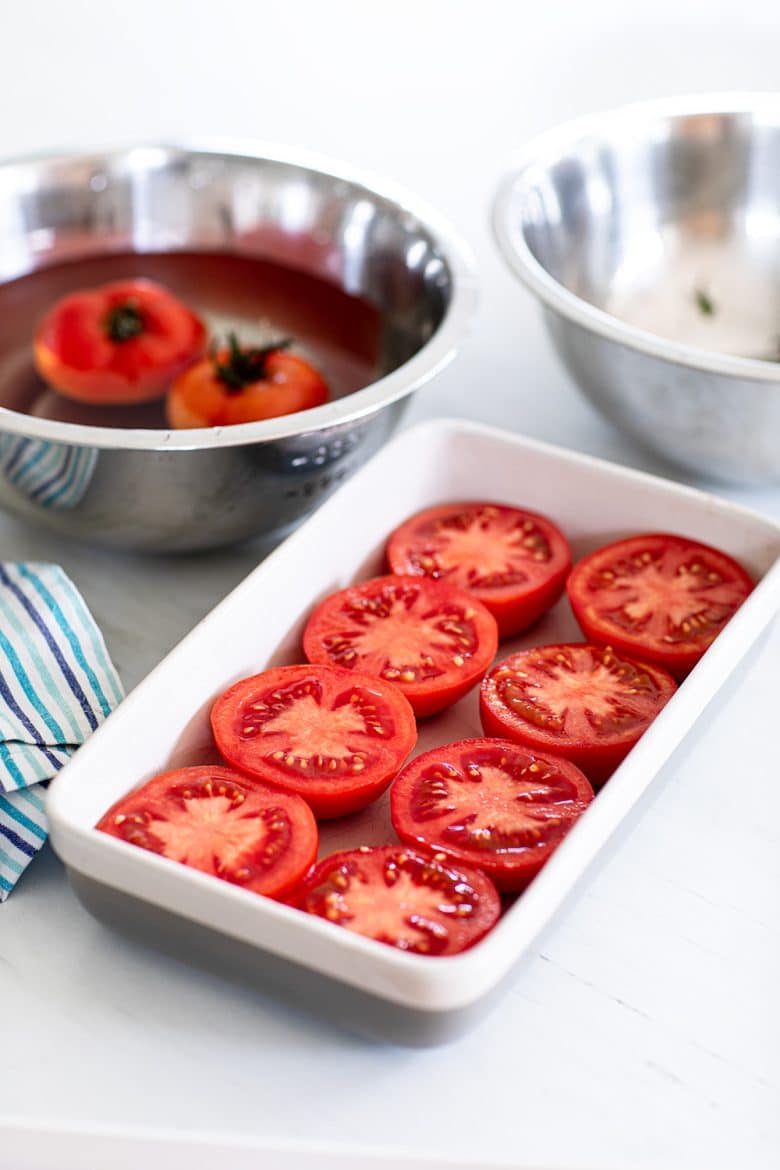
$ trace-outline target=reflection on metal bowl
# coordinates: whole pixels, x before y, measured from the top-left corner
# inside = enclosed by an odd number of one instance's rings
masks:
[[[0,505],[79,538],[129,548],[168,551],[214,547],[251,536],[285,532],[383,444],[397,424],[408,398],[452,358],[476,307],[471,261],[446,224],[415,201],[329,169],[301,155],[146,145],[112,152],[11,161],[0,166],[0,293],[7,330],[0,342]],[[213,279],[189,275],[193,302],[217,331],[238,324],[243,334],[261,337],[286,322],[284,304],[272,301],[268,320],[261,319],[257,303],[236,304],[232,266],[253,260],[271,292],[274,272],[291,276],[287,304],[295,319],[303,321],[303,343],[333,374],[334,400],[312,410],[259,423],[189,431],[167,430],[161,413],[142,408],[90,415],[89,409],[58,401],[38,382],[31,365],[31,306],[47,286],[52,299],[105,271],[106,279],[133,270],[165,279],[166,256],[177,281],[183,267],[210,259]],[[360,321],[376,320],[374,352],[356,362],[326,336],[332,297],[366,308]],[[318,317],[307,315],[295,282],[307,280],[324,291]],[[227,274],[218,299],[220,256]]]
[[[760,95],[752,97],[682,98],[643,103],[562,126],[532,143],[499,191],[494,208],[494,226],[504,259],[541,301],[553,343],[582,390],[607,417],[641,443],[683,467],[712,478],[740,482],[780,481],[780,96]]]

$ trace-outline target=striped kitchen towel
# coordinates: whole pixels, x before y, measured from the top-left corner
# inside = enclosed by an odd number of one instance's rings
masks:
[[[123,697],[121,684],[99,631],[80,594],[65,573],[55,564],[0,563],[0,903],[6,898],[47,837],[43,792],[49,781]]]
[[[93,448],[61,444],[4,433],[0,437],[0,469],[5,480],[35,503],[47,509],[66,511],[75,507],[83,499],[91,482],[98,460],[98,452]]]

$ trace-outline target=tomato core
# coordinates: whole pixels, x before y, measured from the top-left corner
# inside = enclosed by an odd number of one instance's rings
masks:
[[[146,328],[143,314],[137,302],[129,300],[123,304],[117,305],[110,310],[105,319],[105,330],[110,340],[119,343],[129,340],[142,334]]]

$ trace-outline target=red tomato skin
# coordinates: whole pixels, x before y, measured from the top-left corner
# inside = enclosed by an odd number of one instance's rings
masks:
[[[605,554],[624,546],[652,541],[662,541],[674,546],[689,546],[717,559],[731,573],[744,601],[754,587],[754,582],[741,565],[732,558],[714,547],[669,533],[650,533],[638,537],[614,542],[599,549],[580,560],[569,575],[566,588],[570,604],[579,625],[588,640],[594,643],[612,646],[618,651],[657,665],[668,671],[679,681],[684,680],[701,658],[719,631],[696,642],[661,648],[650,643],[640,636],[629,636],[613,625],[606,626],[598,617],[586,594],[586,578],[596,562]]]
[[[503,514],[514,514],[537,525],[546,537],[552,553],[550,570],[545,578],[524,588],[470,588],[458,572],[435,579],[443,579],[469,593],[483,604],[496,619],[500,639],[504,640],[529,628],[563,596],[567,578],[572,566],[571,552],[565,536],[549,518],[539,513],[503,504],[479,501],[440,505],[417,513],[404,522],[392,533],[387,546],[386,556],[391,572],[402,575],[434,575],[422,572],[412,554],[420,529],[461,511],[477,508],[492,508]]]
[[[470,595],[441,582],[429,581],[427,587],[442,604],[452,602],[473,613],[479,636],[477,649],[472,658],[456,669],[460,672],[449,682],[423,680],[419,682],[404,682],[401,678],[381,681],[391,681],[407,698],[417,718],[429,717],[442,711],[462,698],[476,685],[495,656],[498,646],[498,632],[495,620],[486,607]],[[395,574],[371,579],[332,594],[317,606],[308,621],[303,636],[304,653],[311,663],[331,663],[332,659],[323,643],[323,637],[333,610],[340,602],[378,592],[386,585],[408,585],[420,587],[425,578],[417,577],[403,577]],[[357,660],[356,669],[368,674],[368,669]]]
[[[388,845],[339,851],[320,861],[288,898],[288,904],[307,913],[318,914],[311,906],[318,888],[328,881],[328,876],[345,864],[367,862],[371,866],[388,858],[403,858],[423,867],[439,868],[455,873],[472,887],[479,899],[478,922],[472,924],[455,919],[450,924],[451,935],[444,949],[428,957],[447,957],[470,949],[493,928],[501,915],[501,902],[499,894],[492,880],[480,870],[434,855],[431,850],[403,845]],[[393,942],[383,939],[373,939],[380,944],[393,946]],[[320,917],[328,918],[327,913],[318,913]]]
[[[201,319],[162,286],[149,280],[133,279],[114,282],[92,289],[72,293],[58,301],[40,323],[34,339],[34,358],[37,371],[46,382],[61,394],[81,402],[106,405],[139,403],[159,398],[174,378],[202,355],[206,347],[206,328]],[[142,334],[119,342],[111,340],[106,331],[105,322],[110,311],[129,301],[136,303],[145,317],[146,327]]]
[[[215,742],[222,757],[248,781],[257,780],[271,787],[296,794],[305,800],[319,820],[338,818],[360,810],[378,798],[386,789],[416,742],[417,732],[413,711],[404,696],[390,683],[331,666],[294,665],[274,668],[238,682],[221,695],[212,706],[211,723]],[[394,723],[394,735],[390,741],[377,746],[376,763],[368,777],[362,771],[351,776],[298,776],[281,770],[283,761],[277,764],[260,758],[250,759],[240,737],[240,728],[245,721],[241,710],[248,708],[248,700],[282,687],[294,686],[311,678],[326,679],[335,690],[349,691],[357,688],[377,696],[386,704]],[[317,755],[317,744],[312,743],[312,756]]]
[[[486,853],[477,856],[477,851],[459,848],[425,831],[412,817],[409,806],[414,781],[427,766],[438,763],[451,751],[460,752],[495,747],[512,751],[518,749],[518,743],[506,738],[474,738],[435,748],[416,757],[401,771],[391,787],[391,820],[396,833],[403,842],[429,850],[436,854],[445,854],[456,862],[479,870],[488,876],[501,893],[521,892],[541,870],[560,842],[556,840],[525,857],[507,858]],[[562,777],[573,786],[579,815],[594,798],[594,790],[584,773],[570,760],[550,752],[541,753],[533,749],[528,752],[540,764],[554,767]]]
[[[145,812],[156,809],[163,814],[182,788],[199,786],[208,781],[217,786],[221,784],[262,800],[271,808],[281,799],[284,811],[293,819],[294,835],[293,845],[283,858],[284,868],[282,873],[277,867],[273,874],[244,883],[235,879],[235,883],[250,891],[277,900],[285,900],[310,870],[316,860],[318,845],[317,825],[309,806],[300,797],[251,781],[233,769],[217,766],[195,766],[176,769],[156,776],[119,800],[102,816],[95,826],[97,830],[140,848],[146,847],[128,839],[126,826],[128,816],[135,812]],[[234,881],[234,879],[211,873],[219,880]],[[156,851],[165,856],[164,850]]]
[[[235,391],[229,390],[216,374],[212,357],[206,358],[181,374],[172,385],[166,401],[166,411],[169,424],[176,429],[185,429],[244,424],[287,415],[314,408],[329,401],[329,390],[326,382],[312,365],[299,356],[279,350],[270,354],[265,361],[267,377]],[[230,356],[226,350],[218,353],[218,361],[226,362]]]
[[[599,789],[611,775],[641,737],[649,724],[631,729],[624,734],[605,741],[579,739],[575,742],[560,743],[552,736],[512,715],[498,697],[496,686],[496,675],[506,666],[521,658],[525,652],[521,652],[496,664],[483,680],[480,690],[480,719],[486,735],[509,739],[540,752],[548,752],[561,756],[575,764],[587,777],[595,789]],[[676,692],[677,684],[672,675],[661,667],[624,657],[651,676],[663,696],[663,705]],[[565,651],[571,644],[561,644],[535,648],[547,651]],[[590,649],[603,653],[607,648],[595,645]],[[582,648],[589,648],[584,642]]]

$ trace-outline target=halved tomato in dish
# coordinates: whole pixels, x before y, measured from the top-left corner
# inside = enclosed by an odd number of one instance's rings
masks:
[[[416,726],[412,708],[399,690],[391,684],[336,667],[324,665],[295,665],[274,668],[236,683],[215,702],[211,714],[213,733],[220,754],[241,772],[302,796],[320,819],[338,817],[365,807],[385,790],[416,742]]]
[[[391,535],[387,548],[388,563],[394,573],[443,579],[473,595],[485,605],[496,619],[501,637],[507,637],[527,628],[561,597],[571,565],[571,553],[563,533],[546,516],[502,504],[481,502],[445,504],[422,511],[407,520]]]
[[[206,347],[206,328],[200,318],[163,286],[145,279],[130,279],[72,293],[58,301],[39,324],[34,341],[35,365],[41,377],[62,395],[91,404],[123,404],[144,402],[161,396],[175,377],[201,356]]]
[[[179,769],[161,774],[117,802],[100,820],[96,827],[105,833],[251,891],[278,899],[286,896],[310,868],[316,858],[318,843],[317,825],[309,806],[299,797],[248,781],[228,768],[201,766]]]
[[[605,780],[616,768],[676,690],[675,679],[660,667],[635,661],[609,647],[572,643],[536,647],[516,653],[496,664],[483,681],[480,694],[480,714],[485,734],[509,738],[536,750],[554,752],[574,762],[595,785]]]
[[[497,652],[498,636],[495,619],[479,601],[446,583],[422,577],[390,576],[375,578],[334,593],[317,606],[306,627],[303,642],[307,658],[314,663],[331,663],[391,682],[401,689],[419,717],[439,712],[466,694],[484,673]]]
[[[653,533],[613,542],[582,559],[571,573],[567,587],[570,603],[580,626],[590,641],[608,644],[623,652],[663,666],[680,679],[686,676],[753,589],[752,579],[735,560],[714,548],[677,535]]]
[[[391,814],[394,827],[402,841],[437,851],[486,873],[501,891],[520,891],[532,880],[593,798],[593,788],[578,767],[565,759],[498,739],[483,738],[466,740],[438,747],[415,758],[398,776],[391,787]]]
[[[338,852],[320,862],[290,899],[292,905],[352,931],[411,954],[431,956],[453,955],[473,946],[497,922],[501,908],[499,895],[490,879],[479,872],[430,853],[398,844]]]

